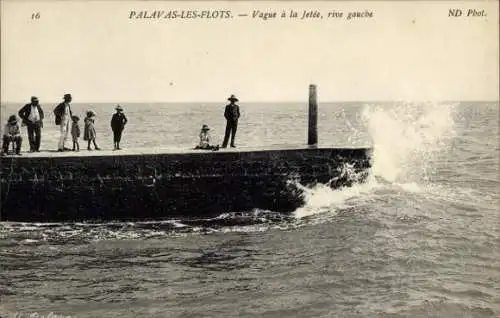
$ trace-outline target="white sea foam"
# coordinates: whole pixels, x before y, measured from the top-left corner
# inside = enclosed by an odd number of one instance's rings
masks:
[[[451,144],[451,140],[455,136],[453,114],[455,105],[449,104],[421,103],[401,103],[390,108],[373,105],[366,105],[363,111],[362,118],[371,138],[374,147],[372,172],[390,182],[404,183],[425,181],[428,174],[432,172],[432,158],[441,151],[445,151]]]
[[[429,186],[428,181],[429,177],[434,171],[433,160],[439,152],[446,151],[450,148],[452,139],[455,135],[453,115],[455,105],[449,104],[421,103],[399,103],[391,107],[387,105],[365,105],[361,116],[363,124],[372,140],[372,144],[374,149],[371,173],[368,180],[364,183],[333,190],[327,185],[317,185],[312,188],[296,185],[304,191],[305,205],[294,212],[296,218],[302,218],[326,212],[332,215],[336,211],[358,205],[374,198],[378,190],[385,189],[392,191],[414,193],[424,192]],[[351,130],[356,130],[350,122]]]
[[[40,240],[32,239],[24,239],[21,243],[27,244],[34,243],[38,243],[39,241]]]
[[[326,212],[330,213],[337,210],[354,206],[360,202],[356,198],[362,198],[371,194],[379,185],[374,178],[370,178],[366,183],[359,183],[351,186],[338,189],[332,189],[327,185],[319,184],[312,188],[308,188],[303,186],[299,186],[304,192],[305,205],[294,212],[294,216],[299,219],[313,215]],[[333,206],[335,209],[331,210]]]

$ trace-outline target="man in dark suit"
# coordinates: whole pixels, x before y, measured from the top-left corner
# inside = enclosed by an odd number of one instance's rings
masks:
[[[43,126],[44,113],[40,105],[37,97],[33,96],[31,99],[31,103],[27,104],[19,110],[18,114],[22,121],[25,126],[26,124],[28,134],[28,138],[30,146],[30,152],[39,152],[41,140],[41,129]]]
[[[224,116],[227,122],[226,124],[226,128],[224,140],[222,144],[222,148],[226,148],[229,138],[231,134],[231,141],[230,146],[234,148],[235,146],[234,142],[237,129],[238,120],[240,116],[239,106],[235,104],[239,100],[234,96],[236,95],[232,95],[227,99],[231,102],[225,108]]]

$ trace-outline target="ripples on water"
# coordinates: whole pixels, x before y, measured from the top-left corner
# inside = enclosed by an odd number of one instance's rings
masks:
[[[320,137],[338,145],[341,140],[357,146],[371,140],[375,149],[372,175],[368,183],[334,191],[323,185],[304,189],[306,204],[289,216],[267,211],[244,211],[204,220],[168,220],[153,222],[119,222],[100,224],[34,224],[5,222],[0,224],[0,316],[36,313],[43,315],[50,313],[83,317],[164,317],[168,316],[205,317],[263,316],[268,317],[493,317],[499,315],[500,243],[498,156],[498,104],[398,104],[390,105],[329,104],[322,106]],[[294,131],[290,135],[302,138],[305,130],[301,105],[294,107],[287,105],[288,114],[276,126],[266,126],[260,136],[263,143],[277,142],[291,120],[297,122],[299,133]],[[261,120],[273,122],[282,112],[269,110],[268,116],[256,116],[265,112],[266,105],[247,110],[248,118],[255,112],[255,118],[248,125],[259,128]],[[194,105],[191,112],[198,112],[206,106]],[[169,105],[157,111],[168,113]],[[151,115],[155,110],[149,108],[144,112]],[[170,116],[183,116],[180,111]]]

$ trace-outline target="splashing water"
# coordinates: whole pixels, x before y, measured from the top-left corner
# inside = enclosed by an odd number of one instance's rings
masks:
[[[403,103],[392,106],[388,109],[380,106],[366,105],[362,115],[364,123],[372,139],[374,149],[372,173],[391,183],[397,182],[402,183],[427,181],[429,174],[433,173],[432,161],[438,153],[448,148],[455,133],[454,129],[453,112],[456,105],[428,103],[417,104],[413,103]]]
[[[355,206],[361,202],[357,199],[365,196],[368,200],[368,195],[373,192],[378,185],[372,177],[368,181],[362,184],[355,184],[352,186],[334,190],[327,185],[319,184],[312,188],[300,187],[304,192],[305,205],[293,212],[296,219],[300,219],[327,212],[334,212],[343,209]]]
[[[365,105],[361,115],[362,122],[372,140],[374,151],[371,172],[367,180],[363,183],[356,183],[352,186],[333,190],[327,185],[317,185],[312,188],[296,185],[304,194],[305,205],[295,211],[294,216],[298,219],[326,212],[332,212],[358,205],[373,199],[379,190],[384,188],[412,193],[420,193],[426,189],[430,177],[435,171],[434,161],[441,152],[448,150],[455,135],[453,115],[456,105],[450,104],[422,103],[399,103],[395,105]],[[355,181],[357,179],[347,164],[342,172],[348,174]],[[349,122],[349,128],[353,125]]]
[[[354,206],[358,202],[351,202],[350,199],[362,197],[372,192],[375,187],[377,187],[377,183],[373,176],[374,175],[369,175],[367,180],[363,183],[359,183],[362,172],[356,173],[353,165],[346,163],[343,166],[338,178],[345,178],[355,181],[353,185],[340,188],[335,190],[330,187],[330,183],[336,182],[334,178],[327,184],[318,184],[311,188],[306,187],[297,182],[292,182],[296,187],[302,191],[305,203],[305,205],[294,212],[294,216],[299,219],[324,212],[331,211],[332,205],[338,209]]]

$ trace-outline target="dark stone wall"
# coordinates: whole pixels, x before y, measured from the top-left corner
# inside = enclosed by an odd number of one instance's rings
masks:
[[[62,221],[156,219],[172,217],[189,218],[217,216],[221,213],[247,211],[257,208],[290,213],[303,203],[301,191],[288,181],[295,180],[304,185],[331,182],[331,187],[348,186],[355,180],[341,174],[345,163],[351,164],[361,180],[366,177],[370,166],[370,149],[312,149],[243,152],[208,152],[176,154],[99,156],[79,157],[1,157],[1,219],[15,221]]]

